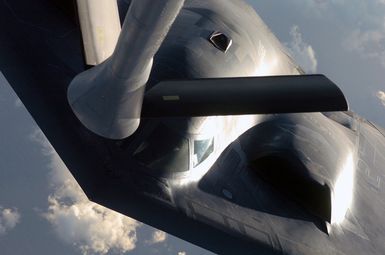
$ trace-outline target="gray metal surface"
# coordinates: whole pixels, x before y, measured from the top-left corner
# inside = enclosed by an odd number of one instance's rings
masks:
[[[89,65],[96,65],[101,63],[111,56],[115,48],[121,29],[120,19],[118,9],[117,1],[105,0],[94,1],[90,0],[77,0],[77,6],[79,21],[81,28],[86,64]]]
[[[113,55],[101,64],[76,76],[68,88],[68,100],[74,112],[81,122],[90,130],[101,136],[112,139],[122,139],[128,137],[138,128],[140,121],[140,114],[145,87],[151,71],[154,56],[183,5],[184,0],[163,0],[153,1],[142,0],[133,1],[127,14]],[[103,8],[102,4],[94,7]]]
[[[80,123],[67,102],[67,88],[73,78],[84,70],[79,26],[51,1],[0,0],[0,69],[89,198],[96,202],[217,253],[226,254],[385,254],[384,186],[385,138],[381,129],[350,112],[232,116],[201,118],[170,118],[144,119],[131,137],[117,141],[106,139],[91,132]],[[300,70],[282,50],[279,43],[251,8],[241,1],[208,0],[204,1],[187,0],[154,58],[147,90],[162,80],[203,78],[299,74]],[[213,31],[220,31],[232,38],[233,42],[225,54],[207,40]],[[172,166],[187,159],[187,165],[175,170]],[[316,190],[310,198],[302,195],[310,188]],[[156,159],[163,160],[162,169],[156,167]],[[271,178],[270,172],[278,173],[278,177]]]

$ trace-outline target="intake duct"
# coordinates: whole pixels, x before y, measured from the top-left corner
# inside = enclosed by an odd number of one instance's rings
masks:
[[[133,0],[126,16],[114,53],[104,62],[76,76],[69,86],[67,93],[69,103],[73,111],[84,126],[100,136],[111,139],[123,139],[134,133],[139,126],[143,97],[152,66],[153,58],[160,46],[183,5],[184,0]]]

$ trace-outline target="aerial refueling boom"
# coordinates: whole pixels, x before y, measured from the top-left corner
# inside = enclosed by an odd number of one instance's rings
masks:
[[[142,0],[140,1],[133,1],[127,14],[114,52],[111,57],[102,63],[76,76],[71,83],[68,89],[68,100],[75,114],[86,128],[103,137],[113,139],[121,139],[130,136],[139,127],[142,104],[146,84],[151,71],[154,56],[164,39],[184,3],[184,0]]]

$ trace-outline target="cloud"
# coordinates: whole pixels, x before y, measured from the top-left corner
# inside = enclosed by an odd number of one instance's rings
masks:
[[[302,19],[308,20],[308,24],[302,24],[307,27],[315,24],[314,20],[318,19],[319,24],[331,26],[330,31],[338,31],[340,38],[340,44],[344,50],[351,52],[356,53],[361,57],[365,59],[375,60],[385,68],[385,0],[373,0],[369,1],[357,0],[294,0],[283,3],[279,3],[283,9],[290,8],[290,12],[301,10],[298,14]],[[320,41],[335,40],[336,38],[322,37]],[[326,33],[322,30],[318,30],[320,35]],[[248,0],[251,2],[257,2],[255,1]]]
[[[37,131],[32,135],[32,139],[38,142],[42,147],[42,152],[47,158],[51,169],[50,180],[54,192],[48,198],[49,209],[43,215],[53,226],[58,236],[66,242],[75,246],[84,254],[93,254],[91,253],[105,254],[111,251],[122,253],[130,251],[134,249],[137,241],[136,230],[141,224],[134,220],[121,214],[89,201],[75,180],[69,172],[59,157],[40,131]]]
[[[152,236],[151,240],[148,240],[147,243],[151,244],[155,244],[164,242],[166,240],[167,236],[168,235],[164,232],[160,230],[155,230],[152,235]]]
[[[382,104],[385,108],[385,92],[380,90],[380,92],[379,90],[376,94],[377,98],[381,101]]]
[[[178,251],[178,255],[184,255],[188,254],[184,251],[180,251],[179,253]]]
[[[83,254],[96,253],[105,254],[111,250],[115,250],[118,252],[125,252],[133,250],[137,241],[136,234],[136,229],[139,225],[136,221],[98,205],[85,200],[81,201],[77,201],[68,205],[64,201],[65,197],[54,195],[49,197],[49,204],[48,212],[44,215],[53,225],[59,236],[68,243],[75,245],[81,250]]]
[[[292,40],[290,43],[286,43],[285,45],[290,53],[299,65],[303,68],[305,72],[310,73],[315,73],[317,69],[317,61],[315,53],[311,45],[308,44],[304,42],[298,26],[296,25],[292,26],[290,33],[290,35]]]
[[[14,228],[20,221],[20,215],[17,209],[18,208],[9,209],[11,208],[4,208],[0,206],[0,235],[2,235],[6,233],[8,231]]]
[[[310,6],[314,5],[309,9],[313,10],[310,15],[318,12],[319,14],[314,16],[328,21],[340,27],[344,38],[342,41],[342,45],[346,50],[358,53],[363,58],[376,60],[385,68],[385,0],[364,1],[360,0],[319,0],[309,1],[297,0],[297,5],[306,2],[311,3]]]
[[[384,68],[385,66],[385,18],[384,21],[384,26],[371,29],[363,31],[359,29],[354,30],[345,41],[344,44],[348,50],[357,52],[364,58],[372,59],[376,59],[381,63]]]

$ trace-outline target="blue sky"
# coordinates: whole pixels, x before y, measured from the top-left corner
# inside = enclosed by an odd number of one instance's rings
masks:
[[[88,201],[61,162],[21,103],[6,83],[4,77],[0,76],[0,120],[1,126],[0,143],[0,254],[134,254],[212,254],[197,247],[102,207]],[[385,0],[293,0],[289,1],[273,0],[248,0],[258,13],[298,62],[309,72],[325,74],[339,85],[349,100],[351,108],[366,118],[385,127]]]

